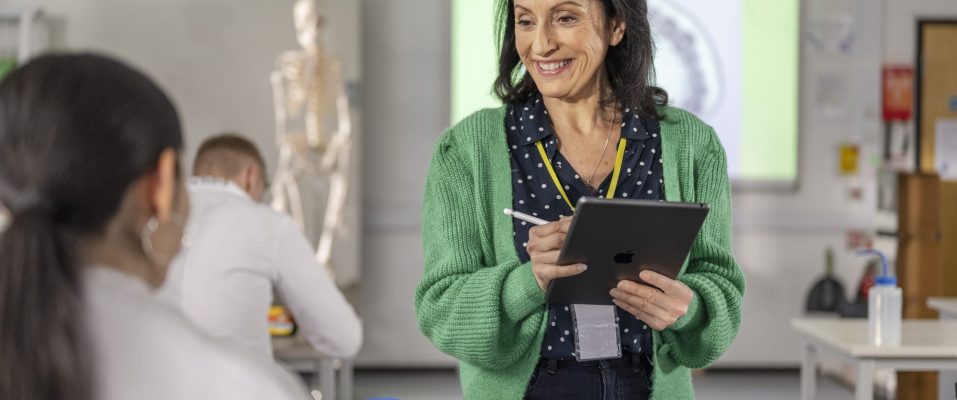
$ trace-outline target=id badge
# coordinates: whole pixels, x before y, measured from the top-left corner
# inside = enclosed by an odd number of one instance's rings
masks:
[[[577,361],[586,361],[618,358],[622,356],[620,341],[620,333],[618,323],[616,306],[573,304],[571,310],[575,339],[575,356]]]

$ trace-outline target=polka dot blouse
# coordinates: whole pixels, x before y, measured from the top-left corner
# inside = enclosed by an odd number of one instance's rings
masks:
[[[573,213],[557,189],[544,163],[551,162],[561,184],[573,204],[582,197],[604,196],[611,184],[611,174],[601,183],[596,194],[586,185],[579,174],[558,150],[556,138],[540,95],[535,95],[524,103],[515,103],[508,106],[504,123],[511,156],[513,192],[513,209],[550,221],[558,220],[560,216],[569,216]],[[626,107],[622,114],[621,137],[626,139],[626,148],[615,198],[663,200],[663,166],[661,159],[660,127],[656,118],[637,115],[635,110]],[[547,328],[540,353],[543,357],[551,359],[574,359],[575,346],[570,306],[565,304],[549,304]],[[616,306],[623,353],[651,354],[651,332],[647,325]],[[530,258],[526,249],[531,224],[513,218],[515,246],[522,262],[528,262]],[[535,144],[541,140],[549,160],[543,160]],[[611,142],[608,148],[609,153],[617,151],[617,143]]]

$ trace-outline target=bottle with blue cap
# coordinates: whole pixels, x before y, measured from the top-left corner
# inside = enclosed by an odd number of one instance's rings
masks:
[[[902,308],[902,289],[898,287],[896,277],[889,274],[887,261],[885,255],[877,250],[865,250],[858,253],[864,255],[878,255],[882,262],[882,274],[875,279],[875,285],[868,290],[868,337],[870,345],[879,346],[899,346],[901,342]]]

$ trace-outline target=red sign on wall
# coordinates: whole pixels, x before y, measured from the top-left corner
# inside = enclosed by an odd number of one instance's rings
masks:
[[[910,120],[912,116],[912,110],[914,98],[914,69],[910,66],[884,66],[883,71],[883,117],[885,121],[903,121]]]

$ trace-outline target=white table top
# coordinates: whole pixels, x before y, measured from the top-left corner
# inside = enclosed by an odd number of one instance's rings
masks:
[[[942,297],[938,298],[928,298],[928,307],[932,309],[936,310],[943,314],[957,316],[957,298],[945,298]]]
[[[791,321],[792,327],[804,338],[855,358],[878,358],[882,359],[895,358],[919,358],[936,359],[957,358],[957,321],[937,320],[904,320],[902,330],[902,345],[895,347],[878,347],[867,344],[867,319],[830,319],[798,318]]]

